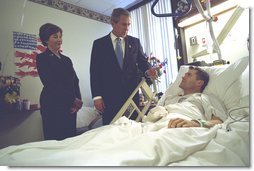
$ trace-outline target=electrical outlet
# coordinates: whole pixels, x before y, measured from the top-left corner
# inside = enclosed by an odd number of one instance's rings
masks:
[[[197,39],[197,37],[195,36],[191,37],[190,38],[190,46],[193,46],[198,44]]]
[[[207,44],[206,38],[204,36],[201,40],[202,46],[206,46]]]

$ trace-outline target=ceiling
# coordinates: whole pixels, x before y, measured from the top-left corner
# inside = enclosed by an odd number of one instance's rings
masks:
[[[81,7],[98,13],[103,14],[107,16],[110,16],[114,8],[119,8],[119,7],[127,9],[128,8],[142,1],[143,0],[61,0],[63,1],[73,5]]]

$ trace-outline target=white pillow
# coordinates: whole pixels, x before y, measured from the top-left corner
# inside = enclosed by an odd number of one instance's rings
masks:
[[[233,105],[239,104],[240,98],[240,83],[239,79],[241,74],[245,69],[247,66],[249,62],[249,57],[245,57],[238,60],[234,63],[230,65],[210,66],[212,67],[206,66],[199,67],[205,70],[209,75],[210,79],[208,84],[204,90],[205,95],[206,94],[212,94],[219,98],[219,100],[223,101],[227,110],[233,107],[235,106]],[[182,91],[179,87],[179,85],[184,75],[188,70],[189,66],[187,65],[182,65],[180,68],[178,75],[174,83],[171,85],[169,87],[164,94],[159,102],[159,105],[164,103],[162,101],[170,94],[174,95],[178,94]]]
[[[240,78],[241,87],[239,88],[241,88],[240,91],[240,102],[241,106],[249,106],[249,97],[250,99],[249,92],[249,88],[250,90],[249,85],[249,65],[248,65],[245,70],[242,74]]]
[[[241,88],[240,83],[240,79],[238,78],[232,83],[233,84],[229,86],[224,95],[225,96],[220,97],[224,103],[225,106],[227,110],[234,108],[234,107],[239,105],[240,103],[240,90]]]
[[[232,90],[232,92],[234,95],[235,96],[230,96],[231,99],[233,99],[237,96],[238,103],[235,103],[235,105],[231,104],[232,106],[229,111],[232,118],[238,119],[243,118],[244,115],[246,118],[243,120],[248,121],[249,118],[247,116],[250,114],[249,102],[250,98],[249,93],[249,65],[248,65],[237,81],[238,81],[239,85],[237,90]]]
[[[249,63],[249,57],[245,57],[238,60],[234,63],[230,65],[218,75],[216,77],[215,81],[210,82],[208,86],[205,88],[208,90],[203,92],[205,93],[208,91],[215,92],[215,93],[220,99],[224,100],[224,97],[227,91],[234,82],[238,79]]]

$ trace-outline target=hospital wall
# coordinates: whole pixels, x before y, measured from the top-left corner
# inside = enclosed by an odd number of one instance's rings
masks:
[[[245,56],[249,56],[249,51],[247,47],[247,39],[249,36],[249,31],[250,25],[249,27],[250,22],[249,9],[245,9],[242,13],[238,19],[235,24],[229,32],[224,40],[220,46],[221,54],[222,59],[231,62],[229,63],[234,63],[238,59]],[[186,50],[188,63],[193,62],[192,56],[198,52],[203,51],[201,50],[206,50],[209,43],[209,36],[208,38],[209,33],[208,28],[205,22],[199,22],[199,23],[188,26],[184,28]],[[235,8],[230,10],[229,10],[218,15],[218,20],[212,23],[214,32],[216,38],[221,32],[228,21],[233,14]],[[198,61],[204,61],[210,63],[218,59],[217,53],[214,53],[210,55],[205,55],[197,58]],[[196,37],[197,44],[193,45],[190,40],[192,37]],[[206,41],[204,43],[202,39]]]
[[[109,33],[111,29],[110,23],[108,24],[87,18],[73,14],[49,7],[28,1],[22,0],[1,0],[0,11],[0,62],[2,62],[2,70],[0,71],[0,75],[10,75],[14,76],[17,69],[14,63],[14,58],[13,37],[12,35],[13,31],[38,35],[39,31],[39,27],[43,24],[48,22],[53,23],[59,26],[63,29],[63,44],[62,46],[63,54],[71,58],[75,69],[80,80],[80,84],[82,97],[85,106],[92,106],[92,101],[90,89],[90,79],[89,72],[91,48],[94,40]],[[29,99],[33,103],[39,103],[39,97],[42,87],[39,77],[26,76],[26,77],[21,78],[21,98]]]
[[[24,0],[1,0],[0,11],[0,61],[2,64],[2,68],[0,71],[0,75],[9,75],[14,76],[17,69],[14,63],[15,61],[13,43],[13,31],[38,35],[39,27],[43,24],[48,22],[53,23],[59,26],[63,29],[63,44],[62,46],[63,54],[70,57],[72,61],[80,81],[81,92],[83,101],[85,106],[92,106],[92,99],[90,89],[90,77],[89,72],[91,48],[94,40],[109,33],[111,30],[111,25],[105,23],[80,16],[49,7],[28,1]],[[43,139],[40,113],[38,110],[34,112],[13,114],[9,113],[0,114],[0,148],[10,145],[34,141],[39,141]],[[39,77],[24,76],[26,77],[21,78],[21,99],[29,99],[34,104],[38,104],[42,86]]]

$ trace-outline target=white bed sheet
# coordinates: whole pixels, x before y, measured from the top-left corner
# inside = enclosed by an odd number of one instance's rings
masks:
[[[15,146],[11,146],[4,149],[0,150],[0,164],[10,166],[173,166],[178,165],[227,166],[249,166],[249,127],[248,122],[238,122],[231,125],[233,131],[227,132],[222,125],[218,125],[210,129],[204,128],[178,128],[166,129],[166,122],[141,124],[123,117],[118,120],[118,124],[100,127],[89,131],[79,136],[60,141],[46,141],[31,143]]]
[[[87,127],[89,127],[92,122],[100,116],[99,112],[94,109],[95,108],[85,106],[81,106],[83,107],[78,111],[77,116],[77,129]],[[102,126],[102,122],[101,124],[98,126]]]
[[[249,126],[249,122],[238,122],[231,125],[232,130],[228,132],[224,129],[218,129],[215,137],[207,144],[205,148],[190,155],[186,159],[176,162],[169,164],[169,166],[246,166],[250,167],[250,151]]]

